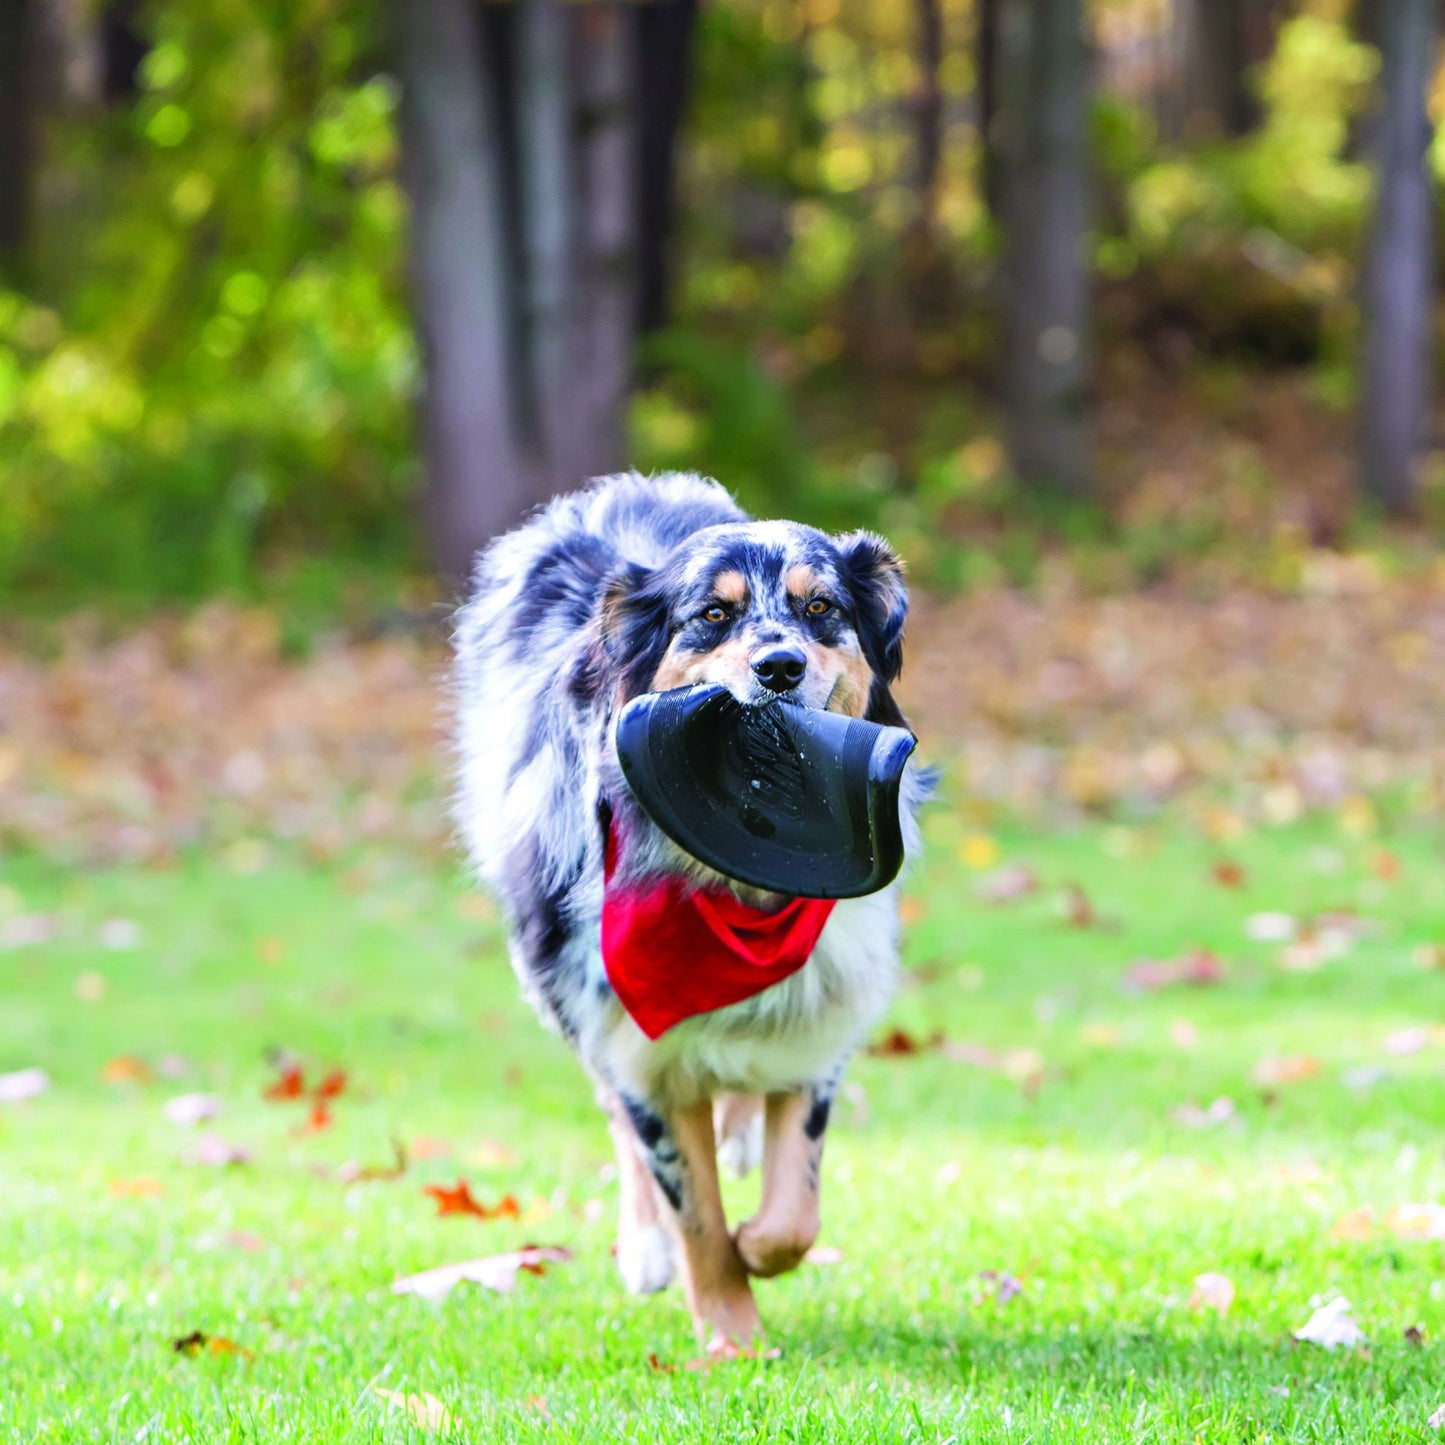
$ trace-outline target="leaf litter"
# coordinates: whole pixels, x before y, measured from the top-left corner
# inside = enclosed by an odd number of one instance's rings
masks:
[[[513,1290],[519,1273],[543,1274],[548,1265],[568,1262],[573,1257],[570,1249],[554,1246],[527,1246],[519,1250],[438,1267],[394,1280],[391,1289],[392,1294],[414,1295],[427,1300],[442,1299],[461,1283],[474,1283],[492,1291],[504,1293]]]

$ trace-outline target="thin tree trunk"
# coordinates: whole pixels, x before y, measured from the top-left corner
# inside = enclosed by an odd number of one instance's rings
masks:
[[[491,67],[471,0],[398,0],[396,12],[404,90],[403,120],[405,176],[412,203],[413,282],[426,369],[423,424],[427,473],[427,518],[437,564],[452,580],[466,577],[474,551],[546,495],[545,485],[514,446],[515,399],[505,300],[512,287],[498,204],[503,169],[494,98],[486,94]]]
[[[34,18],[29,0],[0,0],[0,277],[13,276],[22,261],[30,231],[33,170],[33,101],[30,60],[33,49]]]
[[[1090,315],[1090,292],[1085,250],[1089,187],[1087,141],[1088,56],[1080,0],[1028,0],[1010,7],[1010,28],[1005,40],[1010,75],[1006,109],[1010,148],[1007,187],[1008,246],[1006,311],[1008,432],[1011,458],[1015,474],[1031,489],[1086,497],[1092,490],[1087,398]]]
[[[636,200],[635,61],[626,0],[595,0],[576,8],[574,74],[579,106],[577,154],[578,193],[575,267],[578,283],[575,383],[572,396],[571,467],[577,479],[618,468],[625,454],[626,399],[630,384],[636,308]]]
[[[983,195],[989,213],[997,223],[1002,221],[1004,208],[1002,185],[1003,165],[1001,155],[1005,140],[1001,132],[1007,118],[1001,116],[1000,95],[1002,32],[1001,16],[1004,0],[976,0],[976,24],[975,47],[977,74],[978,133],[980,147]]]
[[[525,303],[522,318],[524,374],[519,380],[529,388],[526,444],[534,454],[534,464],[558,489],[583,479],[567,475],[566,437],[571,429],[577,279],[572,241],[575,230],[573,199],[576,188],[572,149],[571,5],[564,0],[518,0],[514,58],[523,248],[522,274]]]
[[[646,81],[637,87],[637,289],[636,324],[640,334],[659,328],[666,321],[670,278],[670,254],[673,232],[677,139],[686,106],[692,41],[698,9],[697,0],[654,0],[631,8],[636,37],[637,74]]]
[[[1185,58],[1190,75],[1187,86],[1192,112],[1188,129],[1232,137],[1245,135],[1258,122],[1257,108],[1248,85],[1249,57],[1246,48],[1246,16],[1250,0],[1192,0],[1191,44]]]
[[[943,20],[939,0],[915,0],[916,25],[917,81],[914,97],[915,135],[915,186],[918,227],[924,236],[932,236],[936,220],[938,178],[942,146],[943,99],[939,76],[944,47]]]
[[[1411,511],[1416,499],[1414,464],[1425,426],[1431,365],[1432,282],[1432,201],[1426,155],[1431,133],[1426,104],[1436,41],[1435,0],[1380,0],[1383,107],[1377,134],[1378,160],[1374,211],[1363,282],[1363,306],[1366,326],[1362,399],[1362,479],[1365,490],[1395,514]]]

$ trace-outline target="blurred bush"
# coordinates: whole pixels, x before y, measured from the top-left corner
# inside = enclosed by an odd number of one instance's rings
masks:
[[[371,23],[357,6],[336,0],[263,7],[234,0],[168,0],[149,9],[149,45],[135,103],[108,115],[71,117],[53,127],[48,172],[64,184],[46,207],[30,297],[0,293],[0,490],[0,573],[21,589],[102,582],[148,597],[193,593],[246,580],[262,539],[298,549],[406,549],[409,529],[396,523],[415,480],[408,413],[418,370],[401,281],[405,207],[396,179],[396,86],[378,67]]]

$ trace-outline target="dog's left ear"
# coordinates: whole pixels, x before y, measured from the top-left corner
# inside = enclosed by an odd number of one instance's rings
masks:
[[[874,675],[865,716],[872,721],[905,728],[908,724],[887,687],[901,674],[904,625],[908,610],[908,594],[901,562],[888,543],[877,534],[861,531],[836,538],[842,575],[853,598],[860,645]]]
[[[600,631],[604,652],[621,673],[626,695],[630,698],[647,690],[661,662],[668,644],[668,612],[666,595],[653,573],[633,562],[610,579],[604,591],[599,612]]]

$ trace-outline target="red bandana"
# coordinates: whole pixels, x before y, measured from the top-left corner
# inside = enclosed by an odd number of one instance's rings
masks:
[[[649,1039],[656,1039],[682,1020],[748,999],[797,972],[809,958],[834,906],[834,900],[795,898],[773,914],[745,905],[726,888],[698,889],[677,878],[656,879],[624,892],[610,886],[617,859],[616,838],[608,831],[601,937],[603,963],[614,993]]]

